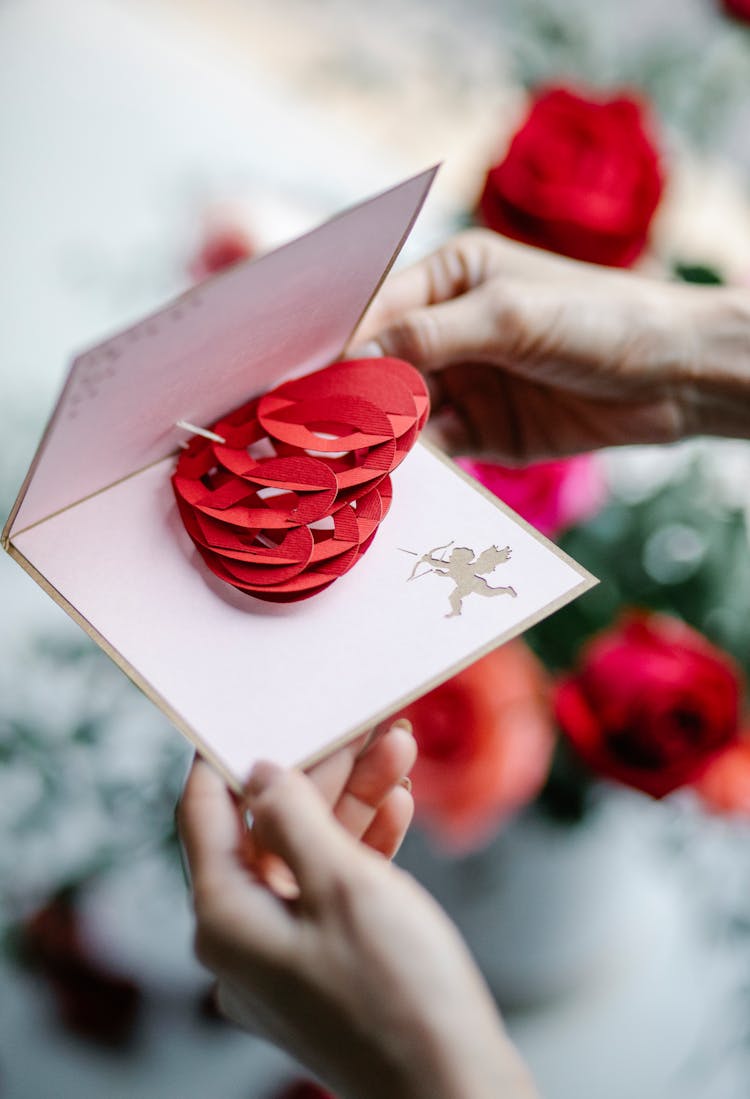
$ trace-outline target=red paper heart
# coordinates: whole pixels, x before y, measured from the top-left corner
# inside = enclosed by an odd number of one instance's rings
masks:
[[[228,414],[210,428],[224,443],[194,435],[180,456],[172,480],[179,511],[188,534],[212,573],[234,587],[263,600],[289,603],[317,594],[354,566],[368,548],[388,510],[392,496],[390,473],[400,464],[414,444],[429,414],[429,398],[423,379],[413,367],[398,359],[380,358],[335,363],[323,369],[285,383]]]

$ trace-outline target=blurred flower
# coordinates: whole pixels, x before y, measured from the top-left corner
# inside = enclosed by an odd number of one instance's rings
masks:
[[[650,224],[662,195],[663,179],[658,152],[650,135],[644,108],[638,100],[624,95],[610,100],[590,100],[563,88],[552,88],[536,95],[525,121],[512,139],[504,159],[489,170],[479,202],[480,217],[487,227],[523,242],[586,261],[616,266],[630,266],[645,248]]]
[[[274,1099],[335,1099],[333,1094],[324,1089],[317,1084],[311,1081],[298,1081],[285,1088],[274,1096]]]
[[[606,482],[601,464],[594,455],[586,454],[567,459],[538,463],[518,468],[509,468],[495,463],[475,461],[471,459],[459,459],[459,465],[545,535],[552,536],[578,523],[592,518],[605,503],[607,492]]]
[[[128,682],[116,666],[78,632],[68,619],[36,620],[20,602],[15,632],[10,630],[0,658],[0,738],[4,760],[0,772],[0,831],[7,839],[0,847],[0,928],[71,881],[89,877],[93,868],[114,864],[135,849],[157,844],[174,829],[173,811],[190,757],[190,747],[170,729],[165,718]]]
[[[736,744],[729,747],[715,759],[695,785],[699,795],[707,807],[721,813],[735,814],[750,817],[750,729],[747,729]]]
[[[105,968],[91,957],[82,938],[78,914],[73,899],[61,893],[31,916],[23,926],[21,943],[25,960],[47,980],[54,994],[60,1020],[67,1029],[97,1044],[120,1047],[128,1043],[133,1035],[141,1003],[141,992],[134,982]]]
[[[218,206],[207,214],[203,234],[203,238],[197,252],[189,262],[188,267],[189,274],[196,281],[200,281],[254,255],[257,250],[256,244],[247,228],[241,211],[235,211],[229,206]]]
[[[750,0],[721,0],[722,6],[727,14],[741,21],[750,22]]]
[[[420,752],[412,776],[417,815],[444,847],[456,851],[477,847],[490,837],[501,820],[533,799],[546,780],[554,744],[554,731],[545,672],[528,648],[521,641],[513,641],[494,651],[406,708],[402,713],[412,721]]]
[[[561,728],[586,764],[595,772],[659,797],[699,778],[716,755],[736,739],[739,727],[740,674],[729,656],[683,622],[666,615],[634,612],[589,644],[579,670],[559,684],[555,696],[556,715]]]

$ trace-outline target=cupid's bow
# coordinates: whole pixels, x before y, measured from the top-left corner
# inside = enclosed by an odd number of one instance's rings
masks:
[[[436,547],[421,555],[419,555],[414,551],[403,549],[400,551],[419,558],[415,563],[407,582],[420,577],[426,575],[434,570],[434,555],[441,553],[450,548],[453,544],[453,540],[445,545]],[[425,571],[418,573],[418,569],[424,564],[430,565]]]

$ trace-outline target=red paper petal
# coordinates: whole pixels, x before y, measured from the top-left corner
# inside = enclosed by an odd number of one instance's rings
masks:
[[[224,443],[195,436],[180,455],[172,479],[180,516],[203,561],[214,575],[237,589],[268,601],[290,602],[316,595],[353,567],[370,546],[391,504],[392,488],[389,474],[399,465],[414,444],[429,413],[429,398],[423,379],[409,364],[389,358],[336,363],[315,373],[288,382],[232,411],[211,427]]]

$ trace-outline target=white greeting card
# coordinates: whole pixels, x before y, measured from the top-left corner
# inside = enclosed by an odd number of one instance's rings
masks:
[[[345,212],[298,240],[201,285],[158,313],[76,359],[3,536],[4,547],[78,622],[237,788],[258,758],[304,766],[378,721],[593,585],[592,577],[425,443],[418,443],[392,475],[393,502],[369,549],[352,569],[321,593],[300,603],[264,603],[219,581],[207,568],[181,525],[170,480],[185,433],[175,425],[181,420],[204,426],[282,381],[325,366],[339,355],[407,236],[435,174],[433,169]]]

